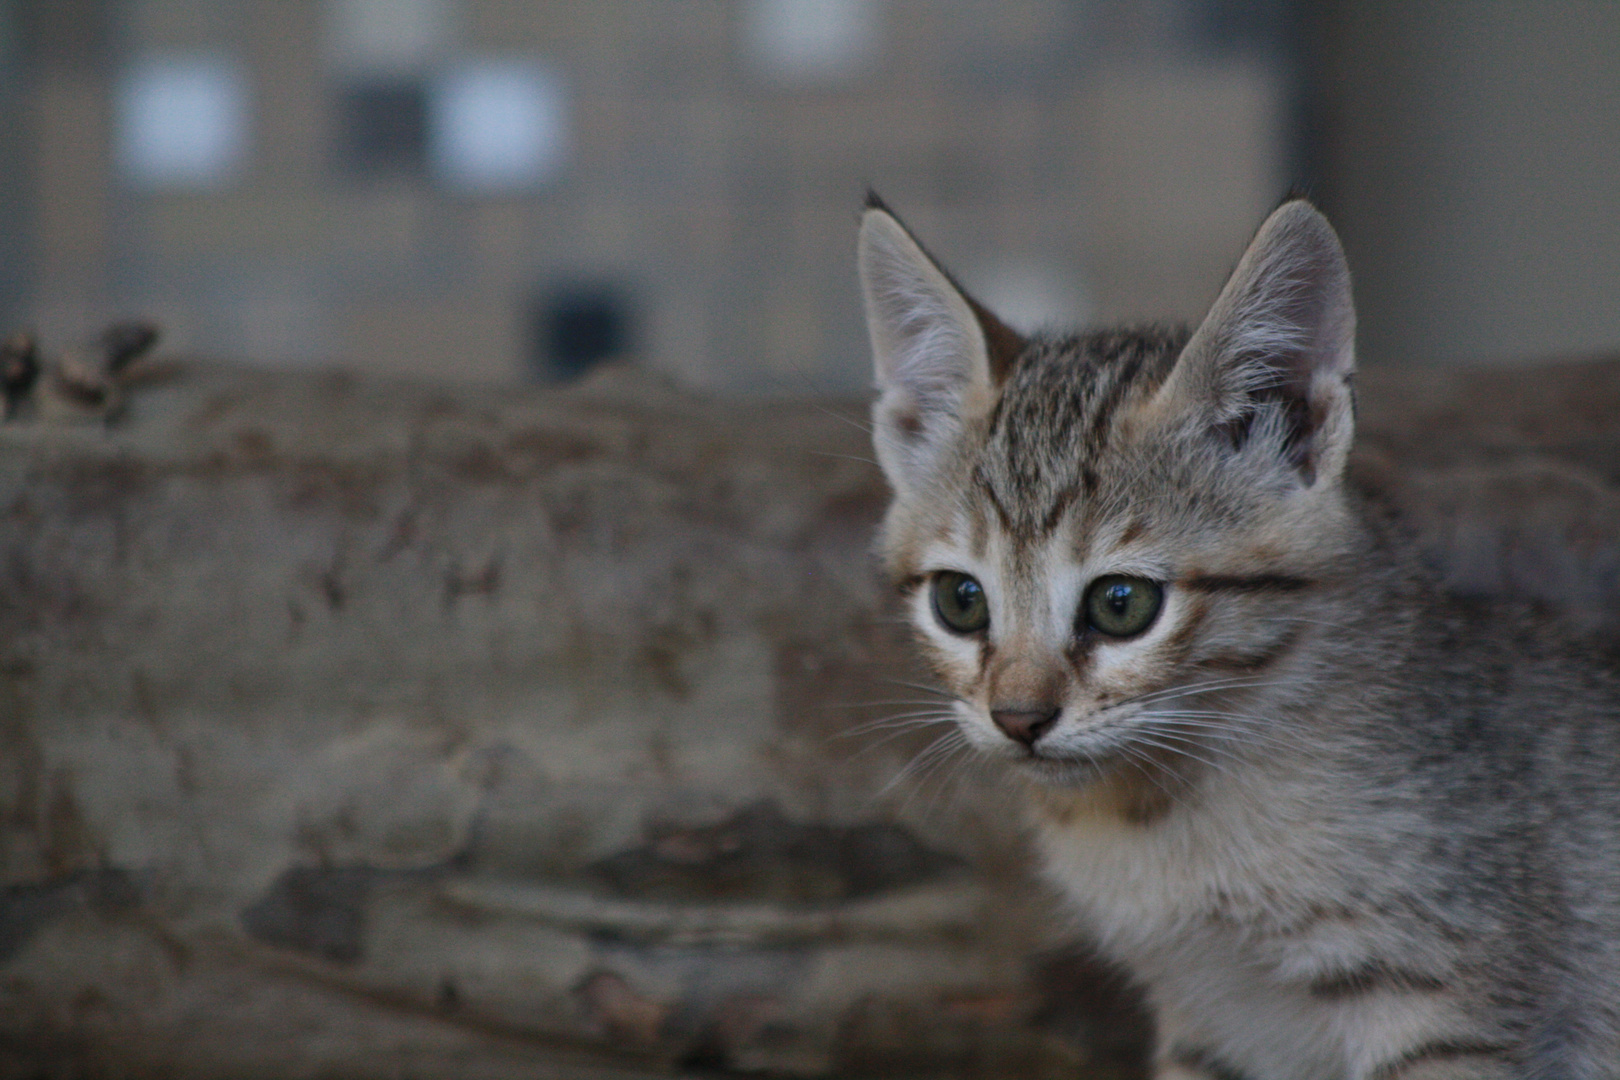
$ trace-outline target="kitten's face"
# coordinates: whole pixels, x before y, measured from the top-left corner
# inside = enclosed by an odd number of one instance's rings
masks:
[[[1332,533],[1343,526],[1337,502],[1280,469],[1266,439],[1251,437],[1235,448],[1228,433],[1179,424],[1154,413],[1154,398],[1185,342],[1181,336],[1147,334],[1080,337],[1032,344],[1010,375],[988,417],[962,431],[948,467],[937,473],[927,493],[897,499],[885,527],[885,552],[935,675],[955,695],[962,730],[977,747],[1059,783],[1088,783],[1122,766],[1160,783],[1191,779],[1196,762],[1227,750],[1223,742],[1242,736],[1242,711],[1268,696],[1260,691],[1291,674],[1298,646],[1321,630],[1310,623],[1318,588],[1334,573]]]
[[[931,666],[953,696],[962,730],[976,746],[1058,784],[1085,786],[1126,777],[1170,798],[1223,756],[1267,745],[1262,713],[1283,688],[1309,685],[1310,643],[1324,637],[1350,526],[1338,485],[1351,430],[1348,284],[1332,232],[1310,208],[1291,203],[1268,221],[1203,326],[1192,336],[1150,332],[1022,340],[965,297],[883,209],[870,210],[862,228],[862,272],[882,394],[874,409],[878,455],[897,493],[884,526],[883,547]]]

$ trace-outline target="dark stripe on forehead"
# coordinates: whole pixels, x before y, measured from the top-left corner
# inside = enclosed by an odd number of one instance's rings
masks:
[[[989,516],[984,507],[978,500],[970,501],[967,511],[969,519],[969,547],[974,557],[981,560],[985,558],[989,542],[990,526]]]
[[[1200,574],[1181,579],[1175,583],[1181,587],[1195,591],[1208,593],[1217,592],[1296,592],[1309,588],[1314,584],[1310,580],[1294,576],[1277,574],[1241,575],[1206,575]]]
[[[1134,384],[1142,365],[1143,353],[1139,350],[1128,355],[1123,362],[1104,369],[1111,377],[1100,399],[1087,419],[1086,425],[1087,433],[1086,447],[1089,454],[1098,455],[1105,447],[1113,415],[1128,391]]]
[[[1051,533],[1056,527],[1063,515],[1078,498],[1081,490],[1079,485],[1070,485],[1060,492],[1051,507],[1044,516],[1042,520],[1040,530],[1043,535]],[[1083,470],[1082,481],[1086,478]]]
[[[995,503],[1005,525],[1025,541],[1038,540],[1056,531],[1075,502],[1098,492],[1100,464],[1104,463],[1118,412],[1135,393],[1152,391],[1173,362],[1182,340],[1178,335],[1152,330],[1040,340],[1031,345],[1010,375],[990,415],[983,455],[976,469],[976,478]]]
[[[976,466],[973,471],[972,476],[975,483],[981,490],[995,512],[1003,530],[1010,533],[1014,528],[1013,521],[1007,509],[1003,504],[987,474],[981,466]]]
[[[1445,991],[1447,987],[1445,981],[1425,973],[1375,961],[1350,970],[1313,979],[1308,986],[1309,995],[1321,1000],[1342,1001],[1377,993],[1414,993],[1431,994]]]
[[[1441,1041],[1414,1048],[1396,1059],[1376,1067],[1366,1074],[1372,1080],[1394,1080],[1407,1074],[1410,1069],[1431,1063],[1456,1061],[1467,1058],[1492,1058],[1504,1063],[1511,1060],[1512,1047],[1497,1043],[1462,1041]]]

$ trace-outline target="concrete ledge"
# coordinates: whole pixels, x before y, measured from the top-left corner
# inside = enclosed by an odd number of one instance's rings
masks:
[[[926,755],[931,732],[861,726],[929,708],[867,549],[885,498],[854,403],[726,404],[693,399],[629,371],[562,392],[459,389],[196,365],[138,396],[116,426],[4,425],[0,435],[0,1075],[303,1075],[608,1076],[689,1066],[807,1075],[1071,1075],[1125,1070],[1142,1033],[1128,996],[1074,944],[1029,869],[1013,803],[955,757]],[[1363,376],[1361,473],[1405,510],[1453,588],[1554,604],[1580,629],[1614,641],[1620,581],[1620,364],[1593,362],[1522,371],[1369,371]]]

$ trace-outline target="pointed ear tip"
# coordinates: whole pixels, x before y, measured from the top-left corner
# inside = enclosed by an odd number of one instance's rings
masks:
[[[915,245],[915,240],[899,217],[873,189],[868,188],[860,216],[859,235],[859,245],[863,250],[872,244],[886,241],[903,247],[907,244]]]
[[[1309,201],[1303,198],[1295,198],[1284,203],[1271,213],[1262,227],[1262,231],[1285,230],[1291,232],[1303,232],[1333,238],[1337,243],[1337,234],[1325,215]]]
[[[893,215],[884,208],[871,208],[864,211],[861,217],[858,236],[858,247],[863,253],[879,245],[893,249],[905,245],[910,239],[908,234]]]
[[[1281,255],[1290,262],[1301,259],[1326,271],[1336,267],[1338,276],[1348,271],[1341,240],[1327,218],[1310,203],[1301,198],[1283,204],[1268,217],[1258,231],[1250,249],[1270,252],[1273,256]]]
[[[890,209],[885,204],[877,203],[864,206],[859,217],[863,223],[876,219],[885,219],[898,223],[898,219]]]

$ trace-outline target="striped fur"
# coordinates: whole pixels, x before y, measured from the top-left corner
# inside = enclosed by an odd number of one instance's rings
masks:
[[[1620,691],[1608,672],[1526,614],[1461,607],[1430,587],[1394,525],[1370,511],[1345,473],[1353,426],[1353,313],[1344,261],[1330,227],[1305,203],[1281,207],[1263,226],[1205,321],[1192,333],[1157,328],[1019,339],[965,295],[880,204],[863,219],[860,263],[877,370],[876,443],[896,495],[882,530],[883,554],[908,603],[922,651],[952,695],[961,732],[1023,788],[1051,877],[1103,947],[1137,975],[1158,1015],[1157,1076],[1283,1080],[1620,1077]],[[1110,638],[1087,618],[1088,589],[1115,575],[1162,590],[1157,617],[1142,631]],[[947,628],[933,609],[936,574],[970,574],[983,588],[989,625],[967,635]],[[1017,738],[997,727],[995,712],[1053,720]]]

